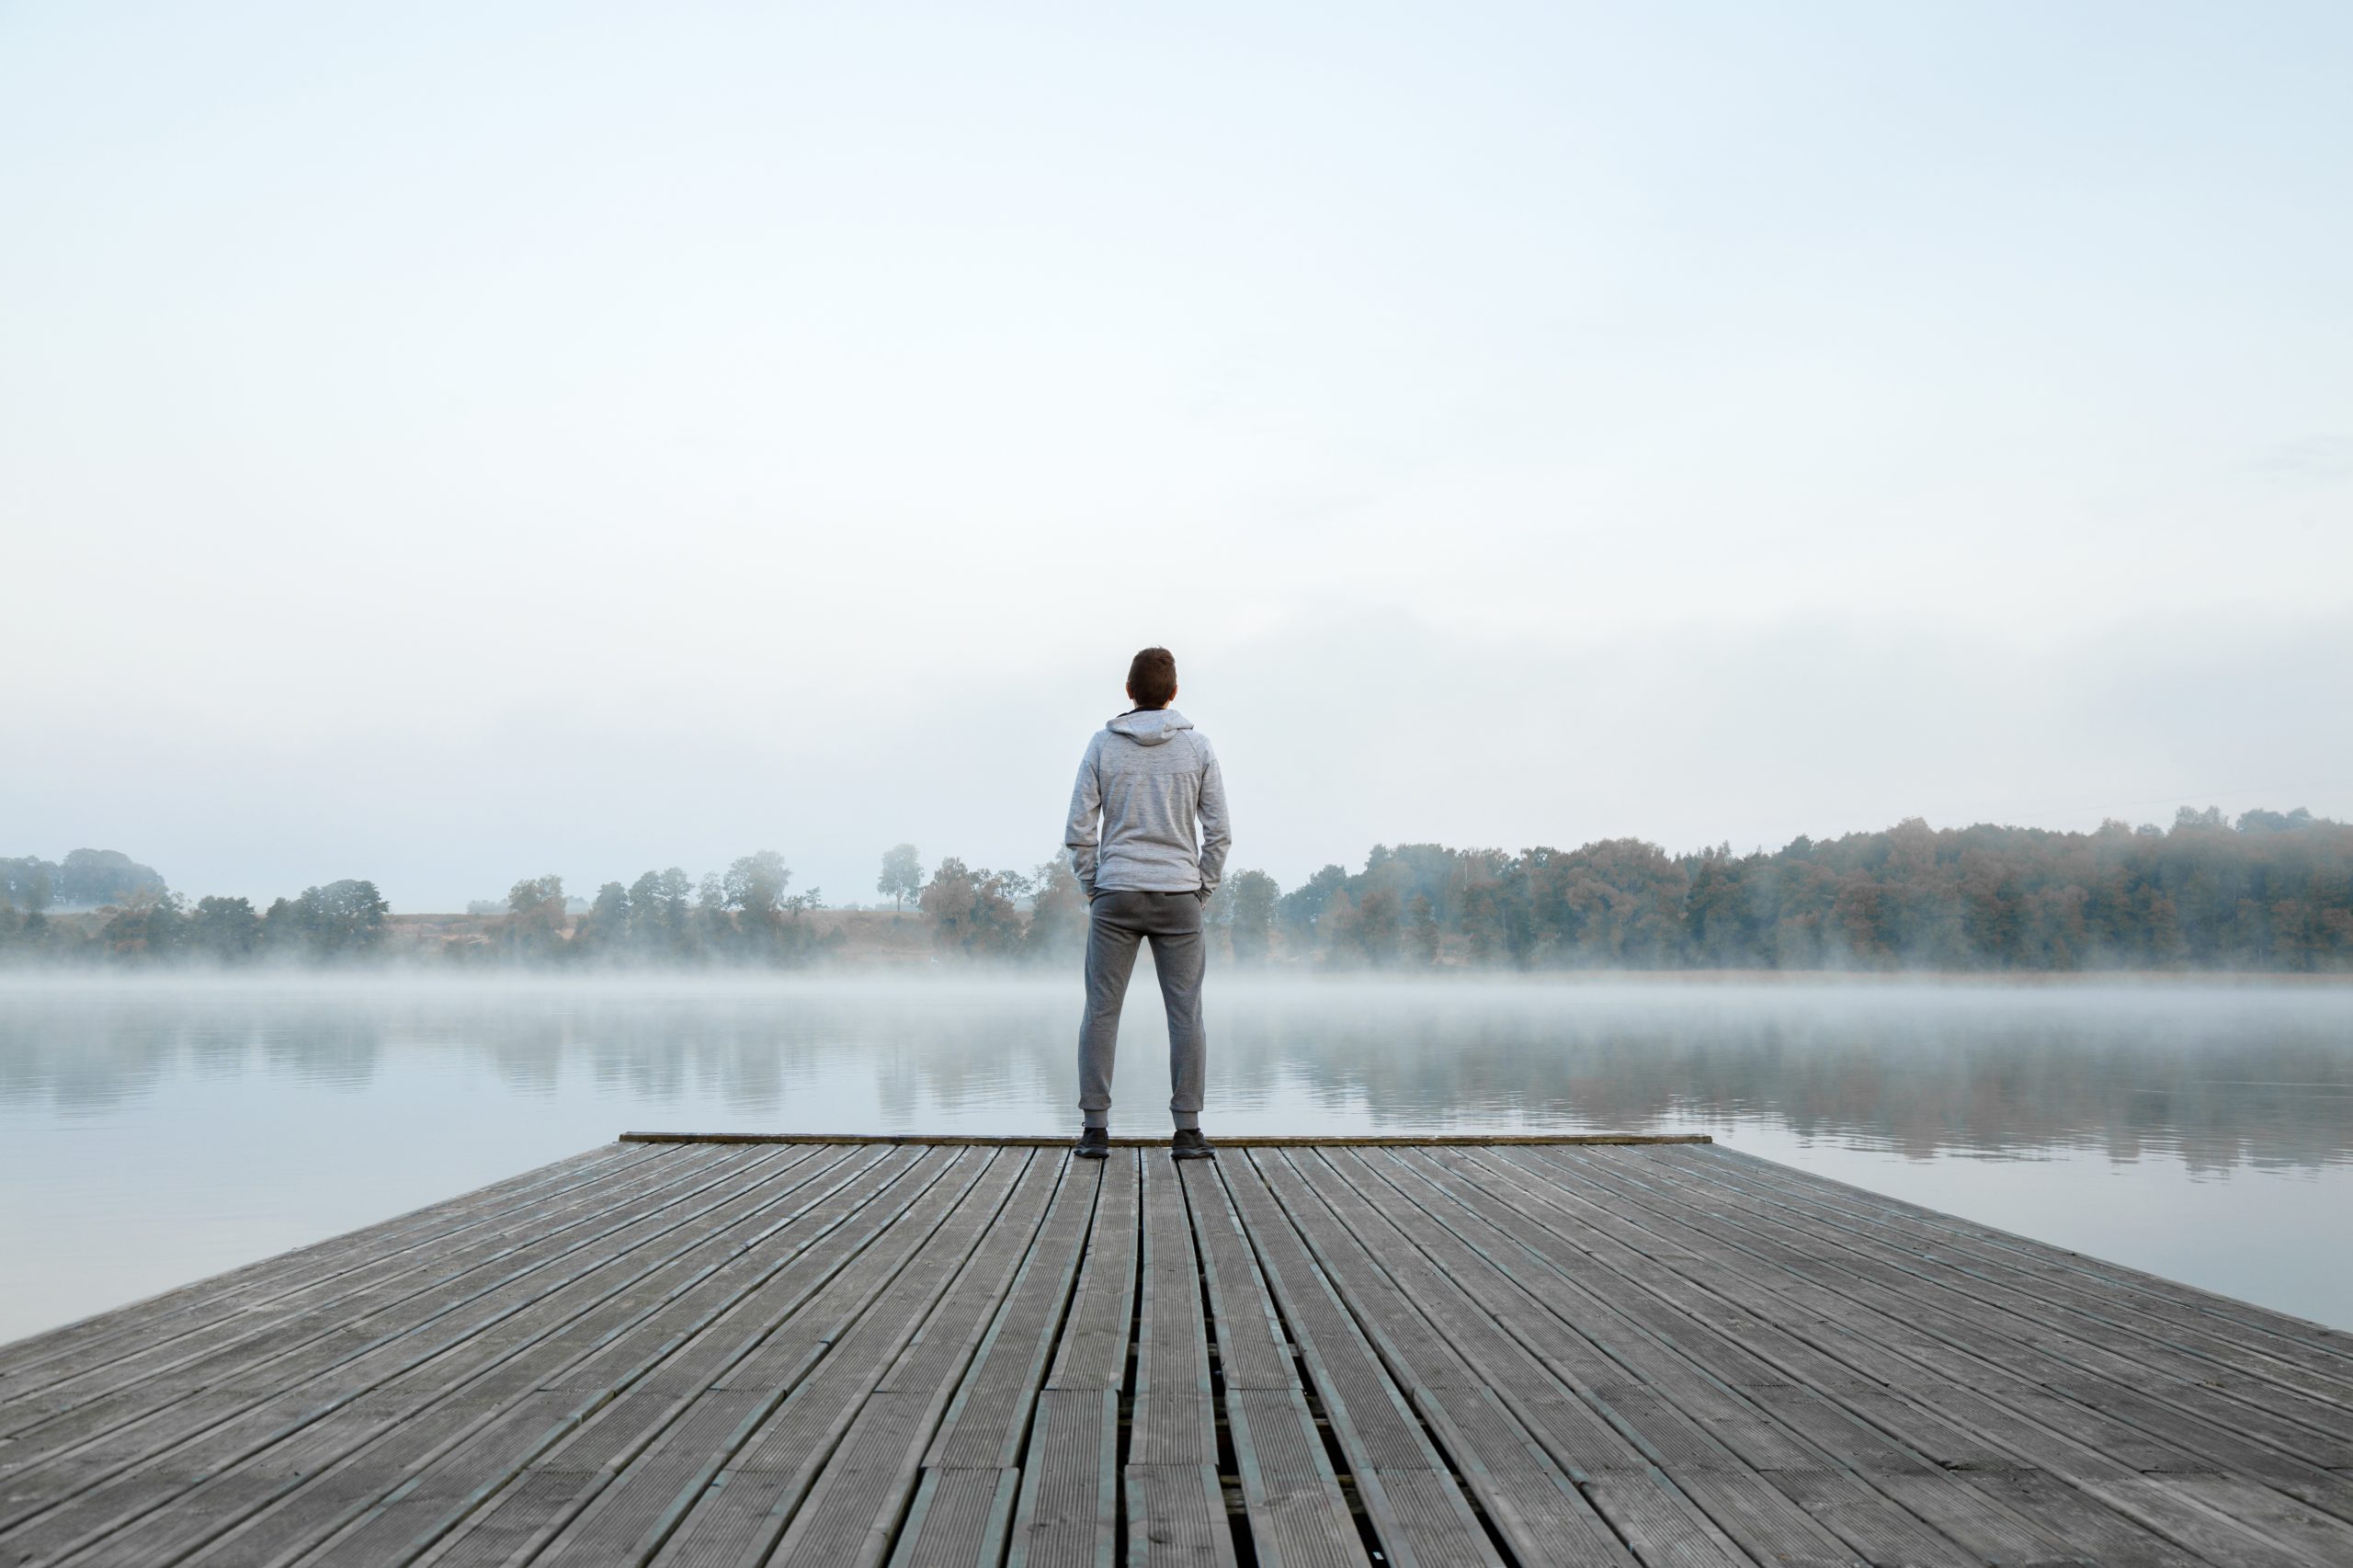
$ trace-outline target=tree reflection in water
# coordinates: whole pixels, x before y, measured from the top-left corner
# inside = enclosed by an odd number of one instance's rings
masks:
[[[2353,987],[2161,983],[1930,984],[1619,980],[1232,983],[1212,985],[1212,1132],[1699,1129],[1766,1156],[2279,1307],[2353,1326],[2353,1259],[2314,1245],[2353,1198]],[[1076,986],[1037,982],[779,981],[689,975],[607,982],[330,979],[140,982],[17,976],[0,981],[0,1317],[3,1340],[443,1198],[600,1142],[623,1129],[1058,1132],[1068,1126]],[[1115,1125],[1138,1132],[1163,1126],[1165,1039],[1148,980],[1131,991]]]
[[[2353,1150],[2353,987],[2160,983],[1929,984],[1654,981],[1240,982],[1212,990],[1213,1099],[1233,1131],[1768,1128],[1917,1155],[2097,1151],[2121,1160],[2165,1152],[2197,1168],[2340,1164]],[[502,1093],[535,1099],[580,1083],[648,1123],[671,1126],[680,1106],[707,1107],[731,1125],[796,1131],[1058,1130],[1063,1121],[1075,995],[1070,985],[1035,982],[767,981],[667,976],[657,980],[539,983],[385,980],[132,983],[17,979],[0,986],[0,1105],[19,1118],[96,1114],[197,1081],[267,1080],[276,1088],[366,1094],[418,1062],[456,1056]],[[1127,1019],[1122,1111],[1153,1121],[1163,1038],[1152,987],[1137,986]],[[847,1125],[809,1119],[832,1110],[862,1118]]]

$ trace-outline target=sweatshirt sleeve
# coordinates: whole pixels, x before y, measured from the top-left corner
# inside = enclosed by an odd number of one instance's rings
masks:
[[[1202,838],[1199,862],[1202,890],[1206,892],[1218,887],[1232,839],[1225,791],[1220,764],[1209,742],[1196,733],[1194,738],[1202,755],[1203,767],[1198,812]]]
[[[1097,763],[1100,736],[1090,743],[1079,767],[1070,804],[1064,839],[1074,874],[1086,894],[1092,898],[1097,871],[1101,792]]]

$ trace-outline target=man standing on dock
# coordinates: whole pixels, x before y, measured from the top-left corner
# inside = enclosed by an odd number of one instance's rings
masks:
[[[1149,940],[1167,1016],[1176,1158],[1207,1158],[1213,1153],[1199,1130],[1207,1049],[1200,1006],[1204,967],[1203,911],[1218,882],[1231,840],[1222,775],[1210,742],[1171,706],[1178,687],[1173,653],[1152,646],[1133,656],[1125,688],[1133,707],[1093,736],[1078,771],[1064,836],[1074,873],[1090,903],[1086,1006],[1077,1052],[1083,1130],[1075,1152],[1081,1157],[1102,1158],[1108,1153],[1108,1124],[1120,1016],[1140,940]]]

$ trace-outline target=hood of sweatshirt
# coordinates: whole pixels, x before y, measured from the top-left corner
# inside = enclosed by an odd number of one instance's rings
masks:
[[[1143,746],[1154,746],[1165,744],[1177,732],[1191,729],[1190,722],[1174,709],[1165,709],[1130,712],[1110,720],[1106,726],[1110,732],[1122,735]]]

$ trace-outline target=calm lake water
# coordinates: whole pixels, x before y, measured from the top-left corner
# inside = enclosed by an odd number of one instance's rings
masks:
[[[1756,1153],[2334,1324],[2353,1324],[2353,986],[1459,981],[1212,983],[1211,1136],[1262,1131],[1699,1131]],[[0,1341],[462,1191],[632,1130],[1060,1132],[1072,1126],[1074,983],[904,980],[792,982],[697,976],[593,983],[317,979],[206,983],[0,977]],[[1165,1036],[1146,973],[1128,1009],[1114,1130],[1151,1133],[1166,1126]]]

